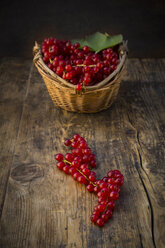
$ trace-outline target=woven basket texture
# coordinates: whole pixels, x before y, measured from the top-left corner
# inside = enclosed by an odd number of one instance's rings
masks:
[[[92,86],[85,87],[82,92],[76,92],[76,86],[68,82],[57,75],[47,67],[45,63],[43,62],[42,57],[40,46],[36,43],[33,49],[34,57],[33,61],[38,70],[42,77],[47,87],[50,96],[54,104],[59,107],[68,111],[76,112],[81,113],[93,113],[101,111],[106,109],[110,107],[115,100],[119,89],[122,77],[125,72],[126,66],[127,48],[127,44],[123,43],[120,47],[119,51],[120,57],[119,63],[115,71],[112,73],[105,79],[96,85]]]

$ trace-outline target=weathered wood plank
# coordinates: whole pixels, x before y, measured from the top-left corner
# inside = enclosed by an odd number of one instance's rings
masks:
[[[0,64],[0,158],[1,156],[0,165],[0,217],[2,211],[5,198],[6,189],[10,170],[10,165],[12,162],[13,154],[17,138],[18,131],[22,112],[22,107],[27,87],[27,81],[30,69],[31,61],[24,61],[20,59],[16,59],[12,58],[13,59],[1,59]]]
[[[142,247],[146,248],[165,247],[163,222],[164,196],[163,186],[164,144],[164,133],[165,121],[164,114],[165,106],[164,102],[165,92],[164,84],[165,78],[165,60],[144,60],[130,59],[128,65],[128,73],[122,85],[117,101],[109,110],[96,114],[80,114],[70,113],[54,107],[37,71],[33,71],[28,95],[25,101],[12,166],[1,223],[1,236],[0,243],[1,247],[50,247],[72,247],[127,248]],[[57,152],[67,152],[61,141],[66,137],[70,137],[75,133],[79,133],[86,138],[96,155],[98,162],[97,176],[103,177],[110,169],[120,169],[125,177],[125,183],[115,209],[113,219],[101,229],[91,224],[90,215],[97,201],[95,196],[86,191],[85,186],[78,184],[70,177],[57,170],[54,161],[53,155]]]
[[[164,247],[165,243],[165,230],[164,226],[165,220],[165,214],[164,202],[165,194],[163,182],[164,180],[164,174],[165,134],[164,129],[165,125],[165,101],[164,97],[165,93],[165,89],[164,85],[165,81],[164,75],[165,69],[165,60],[156,61],[143,59],[140,63],[143,65],[143,74],[136,73],[136,77],[139,81],[139,92],[135,96],[134,101],[131,101],[131,108],[128,112],[128,118],[131,125],[135,128],[137,140],[137,155],[139,162],[139,166],[136,166],[140,178],[143,184],[148,199],[151,216],[151,227],[153,243],[154,243],[156,247]],[[140,106],[142,105],[141,111],[137,110]],[[156,71],[159,71],[159,74],[155,76]]]

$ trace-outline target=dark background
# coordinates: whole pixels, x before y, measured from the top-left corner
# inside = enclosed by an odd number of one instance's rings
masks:
[[[125,39],[128,39],[129,51],[129,57],[152,58],[165,57],[165,1],[161,0],[146,0],[142,1],[136,0],[105,0],[95,1],[91,0],[73,1],[66,0],[42,1],[11,1],[5,0],[7,1],[1,1],[0,14],[0,30],[1,34],[0,43],[0,57],[9,56],[15,56],[27,58],[32,58],[32,49],[35,40],[41,42],[44,38],[52,36],[59,39],[65,39],[80,38],[86,35],[97,31],[106,32],[112,34],[117,34],[122,33]]]

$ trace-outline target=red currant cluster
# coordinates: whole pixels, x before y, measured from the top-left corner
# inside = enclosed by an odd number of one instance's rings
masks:
[[[60,153],[55,156],[55,159],[58,161],[56,165],[57,165],[58,169],[63,170],[65,174],[70,174],[77,181],[82,184],[86,184],[88,192],[93,192],[97,194],[98,200],[98,205],[94,207],[94,210],[91,216],[91,221],[100,226],[104,226],[104,223],[108,221],[112,216],[112,212],[115,206],[114,201],[119,198],[120,188],[124,182],[124,178],[120,171],[116,170],[108,172],[107,177],[105,177],[101,180],[96,180],[96,173],[90,170],[90,168],[96,168],[96,162],[95,155],[91,153],[91,148],[87,147],[87,143],[84,138],[79,135],[80,134],[75,134],[72,139],[65,140],[64,144],[67,146],[72,146],[72,150],[71,153],[66,153],[65,157]]]
[[[57,40],[53,38],[46,38],[42,44],[42,49],[43,61],[47,64],[49,68],[61,77],[66,80],[75,85],[77,90],[82,90],[82,86],[89,86],[94,85],[106,78],[107,76],[115,70],[117,65],[119,61],[118,53],[111,48],[105,49],[98,53],[92,52],[88,46],[84,46],[81,50],[80,48],[80,44],[76,42],[73,46],[70,41],[65,41]]]
[[[112,170],[108,172],[107,177],[105,177],[101,180],[97,180],[95,183],[96,185],[93,190],[97,194],[98,200],[98,205],[94,207],[94,210],[91,216],[91,221],[95,223],[99,226],[104,226],[105,222],[107,222],[112,216],[112,212],[116,204],[113,202],[119,198],[120,188],[123,184],[124,182],[124,178],[120,171],[116,170],[112,171]]]

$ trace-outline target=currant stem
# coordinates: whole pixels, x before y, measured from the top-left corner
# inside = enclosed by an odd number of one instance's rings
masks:
[[[67,161],[68,160],[63,160],[63,162],[65,162],[71,165],[71,162]]]
[[[79,64],[72,67],[83,67],[88,66],[84,64]],[[89,68],[90,67],[96,67],[96,65],[88,65]]]
[[[95,187],[98,185],[95,184],[86,177],[79,169],[75,168],[80,174],[84,176],[87,180],[88,181]],[[70,166],[71,164],[71,162],[67,161],[68,160],[63,160],[63,162],[65,162],[69,164]]]
[[[49,60],[52,65],[53,61],[50,57],[49,59]]]

